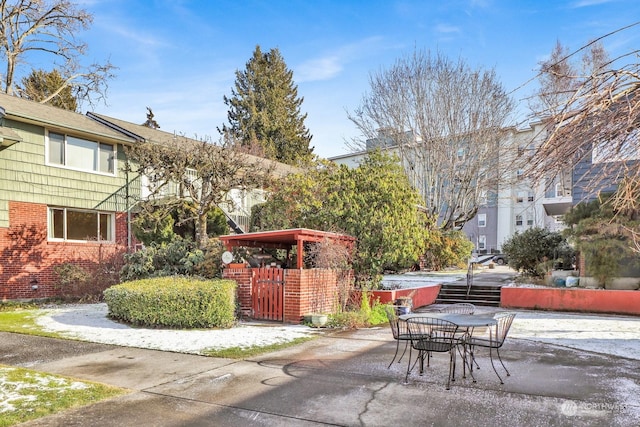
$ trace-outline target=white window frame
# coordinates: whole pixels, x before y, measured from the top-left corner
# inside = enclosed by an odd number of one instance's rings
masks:
[[[526,192],[522,191],[518,191],[517,194],[516,199],[516,203],[524,203],[525,198],[526,196]]]
[[[523,216],[521,215],[516,215],[515,220],[515,225],[518,226],[522,226],[523,224]]]
[[[50,241],[92,242],[103,243],[115,243],[115,214],[111,212],[88,210],[71,208],[57,207],[53,206],[48,208],[47,234]],[[93,214],[97,215],[96,224],[95,237],[90,239],[72,239],[68,238],[69,232],[69,228],[68,213],[70,212],[89,214]],[[62,237],[56,237],[54,219],[54,211],[62,211]],[[100,238],[101,221],[105,220],[109,222],[105,225],[107,233],[107,239]]]
[[[478,214],[478,227],[486,227],[487,217],[486,213],[481,213],[483,214]]]
[[[478,250],[486,250],[486,235],[479,235],[477,245],[478,243]]]
[[[115,176],[118,169],[117,164],[117,145],[109,143],[94,141],[58,132],[47,131],[45,145],[46,164],[50,166],[96,174]],[[69,159],[72,157],[77,160],[77,156],[68,156],[69,137],[85,143],[88,146],[93,146],[94,159],[91,159],[93,163],[92,168],[73,167],[69,165]],[[51,162],[50,143],[51,145],[50,135],[53,134],[63,136],[63,146],[62,163]],[[109,156],[110,170],[104,171],[100,170],[101,157],[101,149],[108,145],[111,149]]]
[[[563,196],[563,186],[561,182],[559,182],[555,184],[555,197],[558,198]]]

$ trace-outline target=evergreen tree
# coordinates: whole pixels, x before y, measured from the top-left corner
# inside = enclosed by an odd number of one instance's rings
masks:
[[[72,91],[72,87],[66,84],[65,80],[59,72],[55,69],[50,72],[42,70],[32,70],[31,74],[21,80],[21,86],[18,87],[18,94],[23,98],[38,102],[44,102],[45,104],[72,111],[77,111],[77,101]]]
[[[161,127],[160,126],[156,120],[154,119],[154,115],[151,108],[150,107],[146,107],[147,111],[147,120],[141,125],[154,129],[158,129]]]
[[[229,125],[224,124],[220,132],[231,134],[246,151],[288,164],[296,165],[308,162],[312,157],[313,147],[309,146],[312,137],[304,124],[307,114],[301,114],[300,108],[304,98],[298,97],[297,88],[293,81],[293,72],[288,69],[278,49],[272,49],[264,54],[258,45],[244,71],[236,70],[236,80],[231,97],[224,96],[224,103],[229,107],[228,116]]]

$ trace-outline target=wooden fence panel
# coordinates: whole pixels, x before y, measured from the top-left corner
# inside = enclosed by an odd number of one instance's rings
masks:
[[[253,316],[256,319],[271,320],[277,320],[282,321],[284,312],[284,270],[279,268],[261,268],[259,269],[253,269],[252,304]]]

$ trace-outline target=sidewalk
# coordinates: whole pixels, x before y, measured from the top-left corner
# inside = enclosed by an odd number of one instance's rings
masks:
[[[477,383],[459,376],[449,391],[445,390],[447,355],[435,354],[423,377],[413,371],[407,384],[403,384],[407,358],[387,369],[396,347],[388,327],[363,330],[329,333],[309,342],[287,349],[242,361],[142,349],[0,333],[0,362],[129,388],[130,394],[24,424],[30,426],[148,426],[233,426],[240,425],[301,426],[335,425],[346,426],[434,425],[439,426],[621,426],[640,425],[640,375],[637,361],[510,337],[500,353],[512,374],[501,386],[484,351],[479,359],[481,369],[475,372]]]

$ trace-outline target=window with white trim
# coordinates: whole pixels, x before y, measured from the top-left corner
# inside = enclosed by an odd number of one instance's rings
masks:
[[[80,210],[65,208],[49,208],[48,234],[49,240],[78,241],[91,241],[114,242],[115,217],[113,213],[108,213],[96,211]]]
[[[523,203],[526,195],[527,194],[523,191],[519,191],[517,194],[516,202],[519,203]]]
[[[527,199],[529,202],[533,202],[534,200],[535,195],[534,194],[532,191],[529,191],[528,194]]]
[[[523,216],[521,215],[516,215],[515,220],[515,225],[518,226],[522,226],[523,224]]]
[[[527,215],[527,226],[533,226],[534,222],[533,217],[532,215]]]
[[[486,213],[481,213],[483,214],[478,214],[478,227],[486,227]]]
[[[115,168],[115,146],[110,144],[95,142],[67,135],[49,132],[47,138],[48,138],[47,151],[48,155],[47,160],[48,164],[53,165],[66,167],[71,169],[110,174],[114,174]]]
[[[555,186],[555,197],[561,197],[564,195],[563,192],[563,187],[562,183],[556,183]]]
[[[479,235],[478,238],[478,250],[485,250],[486,248],[486,235]]]

